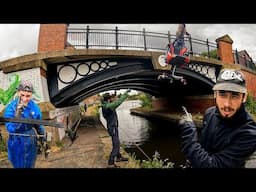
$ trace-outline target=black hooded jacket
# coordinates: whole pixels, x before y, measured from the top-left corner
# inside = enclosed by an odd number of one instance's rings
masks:
[[[198,141],[197,135],[197,131],[194,122],[187,122],[181,126],[182,134],[182,150],[185,155],[190,162],[193,168],[241,168],[245,166],[245,162],[248,157],[256,150],[256,123],[252,119],[245,109],[243,104],[239,110],[232,119],[227,120],[222,118],[217,108],[218,107],[212,107],[206,110],[204,117],[203,128]]]

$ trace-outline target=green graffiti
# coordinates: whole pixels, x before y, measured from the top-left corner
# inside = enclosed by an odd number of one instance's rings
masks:
[[[16,89],[19,84],[20,80],[19,76],[17,74],[12,76],[11,75],[10,80],[11,82],[9,88],[6,90],[2,90],[4,89],[0,88],[0,103],[3,103],[1,104],[6,105],[12,98],[15,94],[16,93]]]

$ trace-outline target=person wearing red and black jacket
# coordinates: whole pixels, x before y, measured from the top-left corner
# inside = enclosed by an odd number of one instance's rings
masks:
[[[183,56],[183,52],[182,54],[181,51],[184,47],[185,49],[185,39],[184,41],[185,35],[189,36],[191,35],[187,32],[186,27],[186,26],[183,22],[183,24],[179,24],[178,27],[177,31],[176,32],[176,38],[173,43],[174,50],[174,54],[178,55]],[[187,48],[186,49],[187,51]]]
[[[256,124],[247,111],[246,111],[244,103],[246,102],[247,92],[244,76],[240,70],[229,69],[225,69],[221,71],[216,83],[213,88],[216,101],[216,105],[207,109],[204,115],[203,128],[199,138],[195,124],[193,122],[191,113],[184,114],[178,123],[181,129],[182,143],[182,150],[192,168],[244,168],[247,159],[253,154],[256,149]]]

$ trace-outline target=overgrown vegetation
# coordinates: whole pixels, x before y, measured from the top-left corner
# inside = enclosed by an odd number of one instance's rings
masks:
[[[252,94],[248,94],[246,103],[246,107],[248,111],[252,114],[256,115],[256,98],[253,97]]]
[[[57,147],[62,148],[64,147],[63,143],[60,141],[56,141],[56,143],[55,143]]]
[[[2,159],[6,159],[7,157],[7,144],[5,140],[1,137],[0,138],[0,161]]]
[[[137,161],[136,156],[134,152],[131,154],[129,152],[129,159],[130,159],[126,165],[125,168],[140,168],[140,160],[138,160]]]
[[[199,55],[201,56],[206,57],[217,59],[218,59],[217,49],[216,49],[209,51],[209,55],[208,57],[208,52],[203,52]]]
[[[6,142],[3,138],[0,138],[0,152],[6,151],[5,152],[7,151],[7,147]]]
[[[151,95],[144,93],[141,94],[140,93],[138,98],[140,98],[138,99],[142,101],[142,103],[141,107],[146,108],[152,108],[152,102]]]
[[[140,163],[141,168],[172,168],[174,167],[174,163],[169,161],[168,159],[162,160],[160,157],[160,155],[156,150],[154,156],[153,154],[153,159],[151,160],[142,160],[141,165]]]
[[[91,115],[99,117],[100,115],[99,110],[100,106],[99,105],[98,105],[91,106],[92,110],[91,111]]]

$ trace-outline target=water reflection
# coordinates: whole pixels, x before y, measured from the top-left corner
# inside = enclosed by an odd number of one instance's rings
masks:
[[[181,151],[181,147],[180,134],[179,130],[176,125],[170,122],[150,119],[146,119],[135,115],[130,115],[130,109],[133,108],[140,107],[142,103],[138,100],[124,101],[117,109],[117,113],[119,121],[119,135],[121,144],[125,145],[125,150],[130,153],[134,153],[137,159],[143,159],[148,160],[147,156],[152,158],[155,152],[156,151],[160,153],[160,159],[168,159],[177,165],[184,164],[185,159]],[[100,120],[106,128],[106,122],[102,115],[101,109],[100,112]]]
[[[181,151],[181,142],[180,131],[177,126],[173,123],[165,121],[155,120],[148,120],[149,126],[151,129],[150,140],[149,140],[139,147],[143,149],[143,150],[148,156],[152,157],[156,151],[160,154],[160,158],[164,160],[165,159],[167,159],[176,164],[174,166],[178,166],[185,163],[185,158]],[[126,149],[127,152],[135,153],[137,158],[140,159],[147,159],[143,153],[141,153],[139,149],[135,148],[133,149]]]
[[[148,123],[144,118],[132,115],[130,115],[130,109],[134,108],[139,107],[141,106],[141,102],[138,100],[129,100],[131,101],[126,101],[124,102],[116,109],[118,117],[119,125],[119,133],[120,143],[124,145],[129,148],[129,147],[133,147],[136,145],[141,145],[149,139],[150,135],[150,127]],[[101,109],[100,111],[100,119],[104,126],[106,127],[106,122],[102,115]]]

